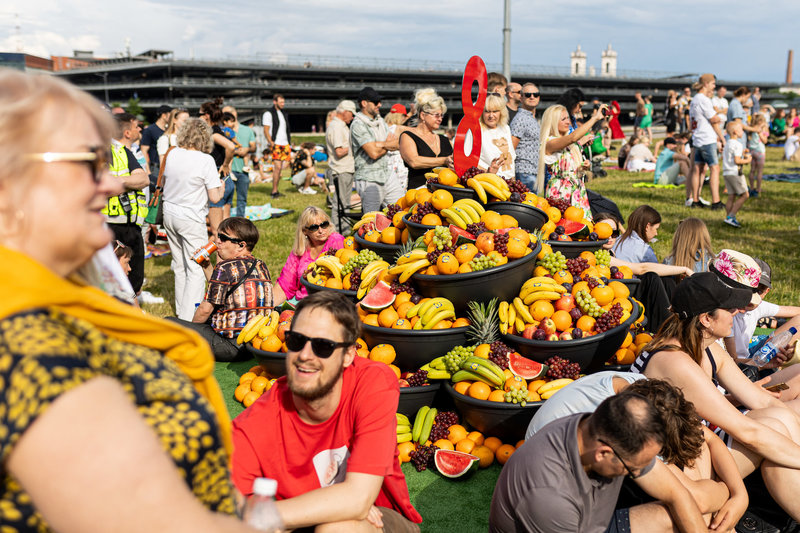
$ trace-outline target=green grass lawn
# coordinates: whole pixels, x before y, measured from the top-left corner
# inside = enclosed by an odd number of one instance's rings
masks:
[[[663,259],[669,252],[674,230],[682,218],[693,216],[703,219],[708,226],[714,250],[730,248],[765,259],[772,267],[773,287],[769,300],[782,305],[800,305],[800,272],[794,265],[800,246],[800,184],[764,182],[762,197],[748,201],[737,216],[744,227],[738,230],[723,223],[724,212],[685,208],[683,189],[632,188],[632,184],[641,181],[652,181],[652,173],[633,174],[621,171],[610,171],[608,177],[595,180],[588,187],[616,201],[625,217],[640,204],[649,204],[662,214],[662,223],[658,239],[654,247],[659,258]],[[496,464],[466,480],[449,480],[429,471],[418,473],[407,463],[403,466],[413,503],[425,520],[422,530],[426,532],[474,532],[487,530],[490,499],[501,468]],[[274,278],[278,275],[293,242],[298,214],[308,205],[324,206],[324,195],[302,196],[287,182],[282,182],[281,190],[286,196],[275,201],[274,206],[294,210],[292,214],[278,219],[255,222],[261,233],[261,238],[254,255],[266,261]],[[169,255],[146,261],[147,290],[166,299],[166,304],[145,306],[146,310],[158,316],[174,315],[174,292]],[[241,374],[255,363],[249,362],[217,363],[215,374],[222,388],[232,417],[236,416],[244,409],[233,397],[233,391]],[[768,147],[766,173],[784,172],[794,164],[780,161],[782,149]],[[270,185],[252,185],[248,201],[252,206],[270,202]],[[710,197],[706,186],[703,197]]]

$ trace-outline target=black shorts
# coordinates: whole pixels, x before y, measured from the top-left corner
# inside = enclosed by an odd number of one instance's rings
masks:
[[[606,530],[606,533],[631,533],[630,518],[630,508],[625,508],[623,509],[617,509],[614,514]]]

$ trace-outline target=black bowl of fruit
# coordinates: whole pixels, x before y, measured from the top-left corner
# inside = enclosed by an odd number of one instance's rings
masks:
[[[637,319],[641,312],[641,307],[631,299],[632,307],[630,315],[624,322],[618,323],[622,315],[622,310],[618,303],[612,306],[612,310],[595,319],[595,327],[599,327],[604,331],[586,336],[579,328],[572,328],[568,334],[557,335],[554,322],[548,319],[542,321],[539,326],[523,332],[523,336],[512,334],[503,335],[505,342],[516,349],[520,354],[535,361],[544,363],[553,356],[560,356],[578,364],[583,373],[592,373],[604,369],[605,362],[619,349],[630,327]],[[583,313],[576,307],[573,312],[577,311],[573,317],[580,317]],[[574,338],[576,333],[582,336]]]
[[[454,328],[422,330],[385,328],[366,324],[362,324],[362,336],[368,346],[373,347],[379,344],[388,344],[394,347],[396,354],[395,364],[404,372],[418,369],[436,357],[443,355],[456,346],[466,343],[468,326]]]
[[[271,377],[275,378],[286,375],[286,353],[280,352],[273,352],[257,349],[248,344],[244,344],[243,346],[247,353],[253,356],[258,363]]]
[[[427,181],[427,187],[430,192],[434,192],[437,190],[446,190],[451,194],[454,200],[465,199],[472,199],[478,201],[478,194],[472,189],[467,187],[446,185],[433,181]]]
[[[534,267],[535,260],[541,249],[541,245],[536,243],[531,253],[520,258],[509,261],[505,264],[471,272],[445,275],[431,275],[416,273],[412,276],[420,294],[426,297],[444,297],[452,302],[457,312],[465,311],[470,301],[486,303],[495,298],[502,300],[511,300],[519,293],[519,289],[525,281],[531,277]]]
[[[413,419],[414,415],[418,412],[421,407],[427,405],[429,406],[433,404],[435,396],[439,391],[441,386],[439,381],[434,381],[428,384],[420,386],[403,386],[401,383],[399,402],[397,412],[405,415]]]
[[[354,302],[358,300],[357,297],[357,291],[351,290],[340,289],[324,286],[326,285],[318,285],[310,282],[304,277],[300,276],[300,281],[301,285],[306,288],[308,294],[312,294],[316,292],[323,291],[332,291],[341,293],[353,300]]]
[[[356,232],[354,238],[360,249],[365,249],[364,248],[372,250],[381,257],[381,258],[390,263],[394,263],[398,254],[402,247],[402,244],[388,244],[381,242],[368,241]]]
[[[547,214],[539,208],[530,205],[517,202],[507,201],[492,202],[487,205],[487,209],[490,209],[502,215],[508,215],[514,217],[518,222],[520,227],[530,232],[540,229],[548,220]]]
[[[413,222],[409,220],[409,214],[407,214],[401,219],[405,223],[409,233],[409,237],[411,240],[415,240],[421,237],[429,230],[435,228],[435,225],[428,225],[417,222]],[[420,207],[420,209],[426,209],[426,207]],[[426,203],[425,206],[430,205]],[[429,209],[433,209],[432,207]]]

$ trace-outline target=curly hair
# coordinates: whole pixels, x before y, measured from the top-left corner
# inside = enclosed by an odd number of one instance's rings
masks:
[[[206,153],[211,153],[214,145],[212,138],[212,129],[206,122],[198,118],[187,118],[177,132],[177,142],[179,147],[189,149],[197,150]]]
[[[664,428],[664,438],[663,447],[660,455],[669,463],[673,464],[680,468],[693,466],[694,462],[700,455],[704,441],[704,437],[700,419],[692,402],[686,400],[680,388],[674,387],[665,381],[656,379],[643,379],[632,383],[626,390],[640,395],[648,399],[655,408],[662,420]]]
[[[447,108],[443,99],[433,88],[427,87],[429,88],[423,88],[416,91],[414,97],[416,104],[417,110],[421,112],[431,113],[437,111],[445,115]]]

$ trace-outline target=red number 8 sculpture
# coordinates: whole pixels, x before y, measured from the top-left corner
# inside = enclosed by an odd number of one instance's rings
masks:
[[[473,56],[468,61],[463,75],[461,99],[464,116],[459,124],[455,138],[454,151],[454,165],[456,173],[460,176],[468,169],[473,166],[478,166],[481,150],[482,138],[479,120],[484,108],[487,95],[487,72],[485,64],[479,56]],[[468,131],[472,134],[472,143],[470,154],[466,154],[464,148],[466,135]],[[472,102],[472,86],[476,81],[478,85],[478,96],[476,102]]]

